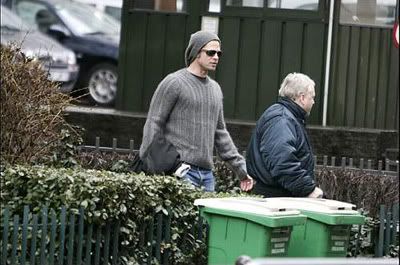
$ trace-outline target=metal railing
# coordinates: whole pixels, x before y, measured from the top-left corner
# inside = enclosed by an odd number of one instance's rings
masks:
[[[339,158],[335,156],[329,157],[326,155],[321,156],[314,156],[316,163],[316,167],[340,168],[344,168],[352,170],[362,170],[373,174],[379,173],[383,173],[391,175],[398,175],[399,173],[400,165],[398,160],[393,160],[389,159],[381,160],[377,161],[377,167],[373,166],[375,161],[371,159],[367,159],[361,158],[355,164],[356,160],[350,157],[345,157],[343,156]],[[129,140],[129,147],[118,147],[118,140],[115,138],[112,139],[112,147],[100,146],[100,137],[95,137],[95,145],[82,145],[77,148],[81,151],[92,151],[109,152],[113,152],[125,154],[133,154],[138,152],[138,146],[135,146],[134,140]]]
[[[1,219],[1,264],[42,265],[78,265],[121,264],[121,253],[126,251],[122,245],[122,240],[126,240],[121,233],[127,233],[126,228],[122,228],[120,221],[109,221],[105,220],[97,224],[90,223],[85,220],[85,210],[81,207],[78,212],[67,211],[65,206],[58,209],[60,213],[56,214],[54,209],[43,207],[38,214],[32,214],[29,206],[25,206],[22,217],[17,214],[11,214],[7,205],[2,212]],[[171,230],[172,214],[171,209],[167,208],[168,215],[161,212],[155,213],[146,220],[137,219],[138,231],[138,238],[133,242],[129,242],[131,247],[134,243],[142,253],[146,253],[144,263],[151,264],[155,258],[159,264],[168,265],[171,253]],[[183,233],[182,237],[192,237],[198,240],[206,240],[203,236],[204,225],[203,219],[199,217],[199,222],[193,226],[191,231]]]

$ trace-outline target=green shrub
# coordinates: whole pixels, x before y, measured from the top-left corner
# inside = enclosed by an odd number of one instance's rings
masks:
[[[0,50],[1,58],[1,74],[0,105],[1,131],[0,135],[1,145],[1,160],[13,163],[36,163],[60,161],[64,156],[66,162],[71,156],[67,157],[68,153],[63,152],[66,139],[74,138],[73,143],[79,138],[79,133],[64,120],[63,113],[64,108],[70,103],[71,97],[60,92],[57,83],[48,80],[48,73],[43,70],[37,61],[27,58],[20,51],[18,47],[1,46]]]
[[[51,208],[59,210],[62,205],[66,205],[69,210],[78,212],[79,207],[84,207],[86,222],[101,223],[105,221],[119,220],[123,226],[120,230],[122,234],[120,242],[125,242],[121,252],[132,259],[140,261],[140,257],[145,257],[138,247],[139,242],[140,222],[149,218],[158,212],[168,214],[166,208],[171,207],[171,235],[172,241],[169,247],[171,252],[171,264],[201,264],[205,262],[206,256],[206,248],[204,243],[195,239],[190,233],[196,226],[198,222],[198,209],[193,205],[194,199],[208,197],[221,197],[232,196],[232,194],[218,193],[206,193],[193,187],[193,186],[169,176],[150,176],[85,169],[79,167],[69,168],[58,168],[42,166],[35,166],[3,165],[1,172],[1,204],[3,209],[5,205],[9,206],[12,213],[22,213],[24,205],[30,205],[33,213],[37,213],[42,206],[46,205]],[[188,235],[193,240],[184,239],[184,235]]]

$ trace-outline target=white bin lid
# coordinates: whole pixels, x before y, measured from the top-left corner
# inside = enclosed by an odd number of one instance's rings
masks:
[[[270,203],[263,200],[259,200],[258,198],[246,199],[242,197],[234,197],[230,198],[217,198],[199,199],[195,200],[194,205],[206,207],[216,209],[220,209],[233,211],[245,213],[255,214],[272,217],[275,216],[279,216],[296,215],[300,214],[300,211],[292,208],[283,207],[274,203]]]
[[[265,202],[270,204],[279,206],[284,207],[291,207],[295,209],[316,212],[320,213],[333,214],[359,214],[356,210],[356,205],[349,203],[333,200],[317,198],[306,198],[284,197],[279,197],[275,198],[269,198],[261,199]]]

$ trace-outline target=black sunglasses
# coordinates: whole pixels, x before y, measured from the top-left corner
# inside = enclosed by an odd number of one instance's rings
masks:
[[[203,49],[203,50],[207,55],[211,57],[215,56],[216,53],[219,58],[222,56],[222,51],[213,50],[209,50]]]

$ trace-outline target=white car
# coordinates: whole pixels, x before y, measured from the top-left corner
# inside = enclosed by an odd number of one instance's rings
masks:
[[[72,0],[74,1],[83,3],[91,5],[105,13],[110,15],[117,19],[119,21],[121,20],[122,0]]]
[[[43,69],[49,73],[49,79],[60,83],[60,88],[61,92],[68,93],[72,91],[77,80],[79,68],[77,64],[75,53],[71,50],[63,46],[58,42],[36,30],[23,22],[18,16],[2,5],[1,8],[1,45],[8,45],[12,44],[21,46],[21,51],[28,57],[39,60]]]

